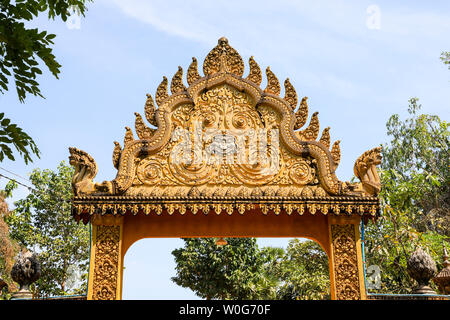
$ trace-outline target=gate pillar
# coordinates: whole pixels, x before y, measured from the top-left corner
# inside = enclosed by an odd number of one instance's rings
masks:
[[[123,216],[101,215],[93,215],[91,219],[91,246],[90,261],[87,300],[120,300],[122,292],[122,277],[123,271],[122,242],[123,220]]]
[[[361,218],[357,216],[329,216],[329,230],[331,250],[331,257],[329,258],[330,270],[331,298],[334,300],[366,300],[366,292],[363,269],[361,243],[359,227]]]

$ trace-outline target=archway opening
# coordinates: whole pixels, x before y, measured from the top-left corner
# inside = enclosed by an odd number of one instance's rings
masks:
[[[192,242],[189,246],[182,238],[147,238],[135,242],[128,250],[124,259],[123,288],[122,300],[184,300],[207,299],[206,292],[201,285],[188,287],[189,281],[207,282],[207,274],[213,274],[212,269],[222,267],[230,277],[229,281],[235,284],[223,298],[246,298],[237,294],[248,295],[247,291],[242,291],[245,286],[252,286],[253,293],[247,298],[260,299],[313,299],[317,300],[330,299],[330,283],[328,258],[324,250],[317,242],[304,238],[227,238],[229,247],[220,246],[212,245],[218,239],[211,239],[208,243],[202,242],[203,246],[196,253],[203,251],[206,259],[210,255],[215,262],[210,266],[197,256],[193,261],[177,262],[173,250],[182,251],[187,256],[193,253]],[[230,263],[220,262],[220,255],[231,257],[230,253],[239,260],[239,266],[234,266]],[[213,286],[230,285],[223,282],[222,274],[215,273],[210,282]],[[258,264],[259,275],[250,279],[245,271],[253,264]],[[202,276],[192,279],[185,275],[202,269]],[[239,239],[255,239],[256,251],[254,251],[253,242],[245,241],[244,245]],[[248,246],[235,250],[230,249],[237,244]],[[240,277],[241,281],[233,281],[234,277]],[[211,299],[220,299],[220,295],[211,297]],[[247,252],[247,257],[242,257],[242,252]],[[214,250],[206,253],[205,250]],[[182,285],[180,280],[184,281]]]

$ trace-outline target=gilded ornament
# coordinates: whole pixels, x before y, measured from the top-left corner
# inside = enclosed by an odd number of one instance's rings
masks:
[[[148,122],[152,125],[156,127],[159,125],[157,125],[156,116],[157,110],[154,104],[154,102],[152,96],[149,94],[147,94],[147,98],[145,106],[145,115]]]
[[[93,300],[115,300],[118,282],[119,245],[120,237],[120,226],[111,225],[113,226],[98,225],[96,233],[95,260],[95,265],[93,279],[94,284],[93,287]]]
[[[341,156],[339,142],[340,144],[340,140],[338,140],[333,143],[333,145],[331,151],[332,158],[334,162],[336,167],[337,167],[340,161]]]
[[[183,70],[181,66],[179,66],[177,71],[173,77],[171,81],[171,87],[170,85],[171,93],[174,94],[186,91],[186,88],[183,83]]]
[[[264,91],[266,93],[274,95],[279,95],[281,91],[281,87],[279,81],[275,75],[270,69],[270,67],[267,67],[266,70],[267,81],[267,85]]]
[[[187,76],[187,81],[189,85],[191,85],[202,77],[200,75],[198,72],[198,67],[197,60],[194,56],[192,59],[192,61],[188,69]]]
[[[298,102],[297,94],[292,84],[290,83],[289,78],[287,78],[284,83],[285,89],[285,97],[283,98],[291,107],[293,111],[296,107]]]
[[[308,115],[308,108],[307,101],[308,97],[303,97],[301,101],[300,105],[298,109],[295,113],[295,119],[294,130],[297,130],[301,128],[306,123]]]
[[[317,139],[319,132],[319,127],[318,112],[314,112],[311,118],[310,123],[306,129],[299,131],[296,132],[301,140],[304,141],[313,141]]]
[[[131,130],[127,125],[125,128],[126,131],[124,139],[124,144],[125,146],[133,142],[134,141],[134,137],[132,132]]]
[[[140,114],[136,112],[135,111],[135,116],[136,118],[135,123],[135,127],[136,133],[140,140],[141,139],[150,139],[152,135],[153,131],[148,127],[145,124]]]
[[[225,67],[227,71],[236,75],[242,77],[244,70],[244,64],[242,59],[238,52],[228,44],[228,40],[225,38],[220,38],[218,41],[218,45],[210,51],[205,59],[203,66],[203,71],[206,76],[211,75],[217,73],[221,71],[221,63],[225,62],[226,66]]]
[[[356,247],[356,239],[354,225],[350,224],[339,225],[337,224],[331,224],[331,236],[334,262],[336,295],[336,299],[341,300],[357,300],[361,299],[359,288],[359,277]]]
[[[155,99],[158,106],[161,106],[163,101],[169,98],[168,91],[167,93],[168,87],[168,81],[166,77],[164,76],[162,81],[158,87],[155,95]]]
[[[268,197],[274,201],[289,201],[306,198],[317,206],[315,210],[340,214],[339,204],[344,202],[338,197],[347,196],[351,198],[350,204],[355,206],[351,213],[376,215],[378,211],[378,197],[379,187],[376,166],[379,162],[377,151],[367,152],[355,162],[355,173],[362,183],[354,184],[339,181],[335,174],[340,158],[339,141],[335,142],[329,152],[330,141],[329,128],[325,128],[319,140],[319,122],[317,113],[312,114],[309,126],[301,130],[308,118],[307,96],[302,99],[298,108],[294,111],[298,100],[296,92],[288,78],[284,83],[285,91],[284,99],[280,97],[280,82],[270,69],[266,68],[267,86],[263,91],[260,86],[262,79],[261,70],[252,56],[249,60],[250,72],[243,80],[244,64],[239,54],[230,46],[225,38],[221,38],[205,59],[203,64],[204,78],[199,75],[197,61],[194,57],[187,71],[188,89],[183,85],[181,66],[171,80],[170,96],[168,92],[168,82],[166,76],[156,90],[155,100],[159,108],[155,107],[152,97],[148,94],[145,106],[145,118],[155,129],[149,128],[137,112],[135,121],[136,133],[139,139],[135,141],[131,129],[127,127],[123,149],[116,141],[113,153],[113,165],[118,170],[116,179],[98,184],[93,182],[97,169],[94,159],[75,150],[71,151],[71,162],[76,168],[73,183],[75,197],[92,195],[94,204],[84,208],[74,205],[74,211],[79,215],[94,215],[98,212],[126,213],[121,205],[103,204],[102,196],[138,197],[149,200],[175,198],[180,202],[191,202],[206,197],[212,201],[223,199],[244,199],[256,202]],[[148,214],[164,208],[169,212],[176,210],[183,214],[186,208],[182,204],[170,205],[160,204],[140,205],[137,211]],[[299,214],[303,214],[304,206],[299,202],[271,208],[279,213],[281,208],[290,214],[296,207]],[[218,215],[223,210],[230,214],[236,209],[240,214],[245,214],[244,207],[237,202],[234,206],[213,207]],[[205,207],[198,207],[201,212],[210,211]],[[129,207],[130,212],[136,212],[135,208]],[[357,207],[364,202],[365,208]],[[260,150],[259,145],[266,146]]]
[[[381,184],[376,167],[378,165],[381,163],[381,147],[377,147],[363,153],[356,161],[354,167],[354,172],[357,178],[361,181],[363,189],[367,194],[377,196],[381,189]]]
[[[115,147],[113,151],[113,157],[112,155],[113,164],[116,169],[120,168],[119,167],[120,156],[122,149],[120,145],[121,144],[116,141],[114,141]]]
[[[330,145],[330,135],[329,133],[330,127],[328,127],[323,130],[322,135],[319,141],[321,143],[325,146],[326,149],[329,149]]]
[[[249,74],[246,79],[252,82],[258,86],[261,84],[262,80],[262,74],[261,70],[259,66],[254,59],[253,56],[249,58],[249,62],[250,70]]]

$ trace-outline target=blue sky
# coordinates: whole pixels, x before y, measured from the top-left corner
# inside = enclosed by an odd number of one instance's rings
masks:
[[[439,59],[441,51],[450,51],[450,3],[446,1],[281,1],[176,1],[98,0],[88,4],[88,12],[75,29],[76,19],[68,23],[41,18],[33,24],[56,34],[54,53],[62,66],[59,80],[45,72],[38,80],[45,99],[29,96],[24,104],[20,104],[14,89],[0,97],[0,110],[33,137],[42,153],[42,157],[27,166],[21,161],[3,161],[0,166],[25,177],[35,168],[55,169],[60,161],[68,159],[68,146],[74,146],[91,153],[100,168],[95,181],[113,180],[116,173],[111,158],[115,141],[123,141],[126,126],[134,127],[134,112],[143,113],[147,93],[154,93],[163,76],[172,77],[180,64],[186,71],[193,56],[201,62],[220,37],[225,36],[246,62],[251,55],[264,70],[268,65],[281,81],[288,77],[300,96],[307,96],[311,113],[318,110],[321,128],[329,126],[332,140],[341,140],[342,159],[336,175],[343,181],[353,178],[353,162],[365,151],[387,141],[385,124],[391,114],[398,113],[405,118],[409,98],[418,97],[424,113],[436,114],[448,122],[450,113],[450,72]],[[178,239],[150,239],[139,241],[131,247],[125,258],[124,299],[195,299],[194,293],[170,283],[170,277],[174,275],[171,251],[183,243]],[[287,239],[261,239],[260,245],[286,245]],[[24,188],[15,195],[16,200],[27,193]],[[373,5],[379,14],[374,16]],[[1,187],[6,181],[0,180]]]

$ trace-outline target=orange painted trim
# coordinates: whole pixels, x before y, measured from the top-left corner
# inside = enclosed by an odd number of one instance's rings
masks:
[[[328,226],[328,217],[322,214],[312,215],[306,211],[303,215],[281,213],[277,215],[273,213],[262,214],[260,210],[249,210],[244,215],[236,214],[229,215],[225,213],[218,215],[214,213],[193,215],[189,210],[183,215],[178,213],[170,215],[164,210],[161,215],[125,215],[123,225],[123,240],[122,257],[124,257],[128,249],[134,242],[146,238],[165,238],[214,237],[304,237],[318,242],[329,256],[330,256]]]
[[[97,226],[91,224],[91,237],[90,241],[91,245],[90,252],[90,261],[89,270],[88,283],[87,300],[93,300],[93,287],[94,281],[93,281],[95,266],[95,262],[96,242]]]

